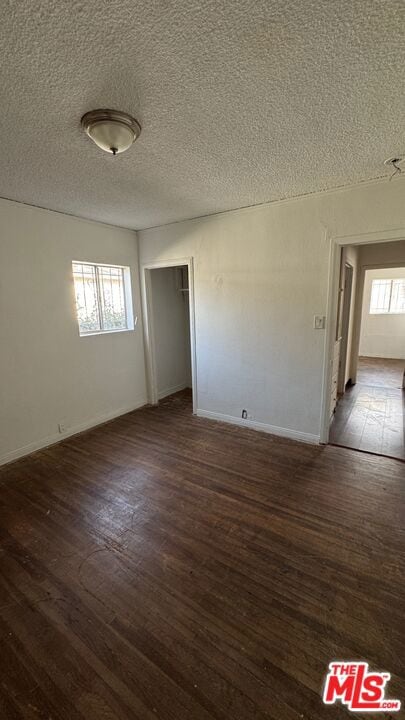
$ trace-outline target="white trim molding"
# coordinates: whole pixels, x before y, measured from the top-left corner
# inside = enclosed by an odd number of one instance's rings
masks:
[[[233,416],[200,409],[198,409],[196,415],[200,417],[235,425],[281,437],[312,444],[320,444],[320,436],[307,433],[251,420],[247,420]]]
[[[80,424],[71,427],[63,433],[54,434],[28,444],[0,456],[0,466],[12,462],[37,451],[59,443],[68,438],[94,428],[140,408],[147,404],[147,399],[143,398],[129,407],[119,409],[111,413],[104,414]]]

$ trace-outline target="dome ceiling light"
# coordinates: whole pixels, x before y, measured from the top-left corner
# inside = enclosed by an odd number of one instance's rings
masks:
[[[89,112],[84,115],[81,120],[82,127],[86,133],[100,148],[114,156],[128,149],[139,136],[141,131],[139,123],[132,117],[126,113],[119,111],[108,109],[98,109]]]

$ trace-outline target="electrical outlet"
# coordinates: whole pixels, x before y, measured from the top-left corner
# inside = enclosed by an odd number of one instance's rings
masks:
[[[242,419],[247,419],[248,417],[247,410],[245,409],[242,410],[242,416],[241,414]]]
[[[59,433],[63,434],[66,430],[66,426],[65,422],[60,422],[58,425]]]

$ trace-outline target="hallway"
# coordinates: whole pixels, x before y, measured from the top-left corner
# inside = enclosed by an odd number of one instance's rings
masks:
[[[401,390],[405,361],[401,360],[389,360],[378,358],[359,358],[357,384],[348,388],[345,394],[340,399],[330,429],[329,443],[398,458],[405,460],[405,435],[404,428],[405,406],[405,391]]]

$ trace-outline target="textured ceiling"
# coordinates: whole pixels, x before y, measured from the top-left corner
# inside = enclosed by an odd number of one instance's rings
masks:
[[[2,64],[0,90],[0,125],[2,144],[0,167],[0,196],[136,229],[358,182],[390,173],[382,163],[389,156],[405,153],[405,0],[153,0],[139,4],[129,0],[3,0],[0,34]],[[130,112],[142,123],[142,134],[131,150],[115,158],[102,153],[80,130],[81,114],[96,107],[111,107]]]

